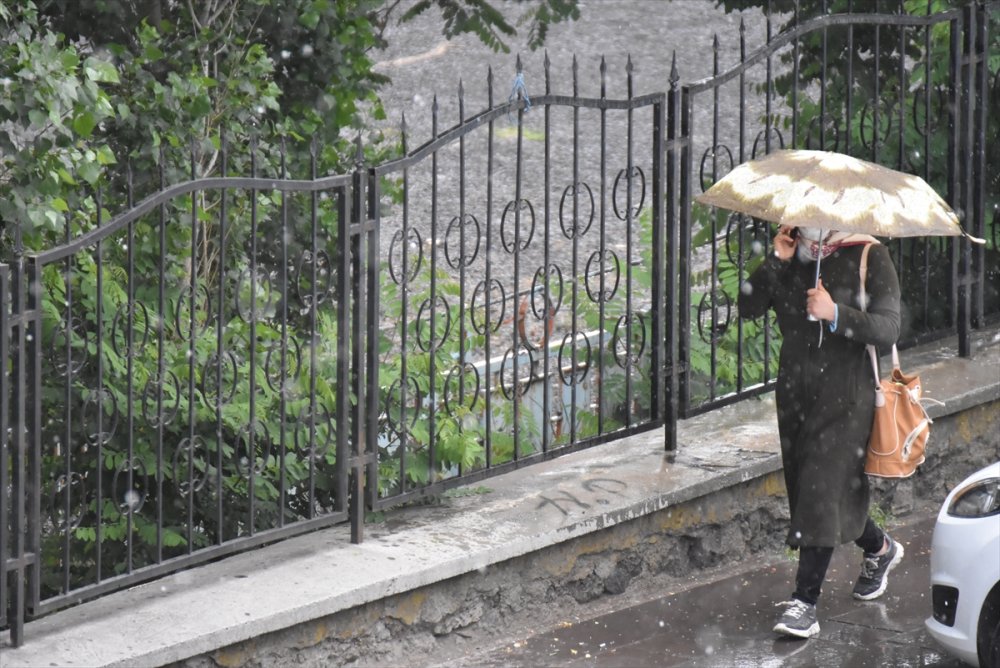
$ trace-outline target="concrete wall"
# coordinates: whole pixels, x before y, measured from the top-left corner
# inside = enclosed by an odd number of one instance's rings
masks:
[[[788,518],[782,474],[780,469],[679,504],[473,572],[237,644],[175,664],[189,668],[290,665],[312,667],[343,665],[420,665],[481,648],[499,640],[558,625],[580,611],[582,605],[605,599],[609,605],[629,605],[629,593],[640,599],[689,585],[691,576],[762,553],[780,554]],[[910,480],[875,480],[875,501],[894,518],[935,511],[949,490],[971,472],[1000,458],[1000,402],[994,400],[936,419],[925,463]]]

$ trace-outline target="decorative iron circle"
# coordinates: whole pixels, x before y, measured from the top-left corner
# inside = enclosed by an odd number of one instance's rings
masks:
[[[168,411],[162,411],[162,400],[165,396],[163,383],[157,377],[151,377],[145,385],[140,397],[141,415],[148,425],[154,428],[170,424],[179,412],[181,390],[178,378],[172,371],[166,371],[166,376],[170,387],[173,391],[173,404]],[[150,409],[154,411],[151,415]]]
[[[564,336],[558,352],[558,359],[559,375],[563,384],[567,386],[582,383],[585,379],[591,366],[593,353],[591,341],[587,335],[582,336],[586,353],[582,374],[578,373],[577,369],[573,367],[573,341],[580,338],[576,332],[570,332]],[[576,362],[578,366],[580,362],[579,354],[577,354]],[[567,364],[571,365],[567,373]]]
[[[446,340],[451,330],[452,324],[452,318],[449,305],[444,295],[439,295],[434,298],[434,303],[428,297],[421,305],[418,312],[416,337],[418,346],[425,352],[429,352],[433,348],[440,347]],[[437,315],[432,330],[431,315]],[[441,317],[444,317],[444,328],[441,327]],[[434,309],[435,304],[439,304],[440,308]]]
[[[213,298],[207,287],[200,285],[193,289],[189,284],[181,288],[174,306],[174,326],[176,335],[183,340],[188,340],[204,333],[212,322],[212,310]],[[201,299],[192,298],[193,292],[196,297],[200,295]],[[203,315],[203,319],[199,323],[198,316]],[[192,332],[192,316],[194,320],[194,327]],[[190,306],[185,308],[190,301]]]
[[[769,239],[770,227],[766,222],[743,214],[733,212],[728,218],[725,236],[725,247],[728,260],[735,265],[742,266],[755,257],[759,257],[765,253]],[[734,255],[734,244],[737,250]],[[737,238],[733,239],[734,231]],[[746,241],[748,235],[750,243]]]
[[[620,220],[625,221],[630,213],[633,219],[638,218],[644,205],[646,194],[646,180],[643,170],[638,166],[633,166],[630,174],[628,169],[624,169],[620,170],[614,182],[612,190],[612,202],[615,215]],[[622,213],[623,209],[627,208],[628,203],[626,199],[625,207],[619,207],[619,186],[623,176],[626,180],[627,193],[630,193],[633,184],[633,180],[638,175],[641,187],[638,204],[634,205],[631,212]]]
[[[874,127],[876,121],[875,117],[876,107],[869,101],[862,106],[859,131],[859,137],[865,149],[872,150],[875,145],[884,146],[892,133],[893,124],[892,103],[883,104],[879,101],[878,108],[884,108],[884,113],[878,114],[879,128]]]
[[[60,326],[53,332],[52,345],[45,351],[58,375],[71,378],[79,373],[85,366],[88,360],[88,352],[89,342],[85,322],[79,318],[71,316],[67,325],[65,318],[60,321]],[[74,336],[80,340],[83,345],[73,345]],[[69,353],[67,357],[67,342],[69,342]]]
[[[646,337],[645,322],[641,314],[634,313],[630,314],[623,314],[617,320],[610,343],[615,361],[620,368],[627,369],[636,365],[645,350],[646,344]]]
[[[731,298],[723,291],[714,290],[703,294],[698,307],[698,329],[699,335],[704,342],[709,343],[717,342],[724,334],[731,323],[732,315],[732,305]],[[714,309],[711,300],[714,292],[715,298]]]
[[[614,251],[607,249],[594,251],[588,260],[586,266],[584,283],[588,298],[595,303],[607,303],[614,297],[620,284],[621,276],[620,260]],[[609,270],[612,274],[609,288],[605,275]],[[595,271],[594,267],[595,264],[599,265]],[[597,286],[593,285],[596,279]]]
[[[71,471],[67,474],[63,473],[53,480],[52,491],[49,497],[49,514],[54,531],[58,533],[64,533],[72,531],[79,527],[82,522],[87,505],[85,483],[85,476],[75,471]],[[67,501],[69,506],[69,514],[66,510]]]
[[[414,377],[410,376],[406,378],[405,389],[401,379],[396,379],[390,386],[385,396],[384,409],[387,423],[398,432],[411,428],[416,424],[422,405],[422,397],[418,383]]]
[[[296,279],[294,283],[295,292],[299,302],[304,309],[303,314],[307,313],[315,304],[322,304],[330,293],[333,282],[332,264],[328,254],[323,250],[317,251],[315,255],[309,250],[304,250],[300,255],[296,271]]]
[[[827,118],[821,129],[819,124],[820,118],[815,116],[810,122],[807,129],[805,147],[807,149],[818,149],[821,145],[824,150],[838,151],[841,140],[841,128],[838,118]],[[830,131],[833,135],[833,144],[832,148],[824,141]],[[818,135],[814,142],[814,137],[818,132]]]
[[[530,299],[526,297],[522,298],[517,314],[517,328],[520,339],[532,350],[541,350],[547,345],[554,329],[555,309],[550,305],[547,314],[542,317],[531,317],[529,322],[528,311],[534,312],[534,294]],[[530,309],[528,303],[532,304]]]
[[[271,457],[272,442],[271,437],[266,425],[261,420],[254,418],[237,432],[233,452],[236,470],[239,476],[243,478],[248,478],[251,472],[255,475],[261,475],[265,469]]]
[[[496,279],[490,279],[488,290],[486,280],[479,282],[473,292],[470,307],[470,318],[473,329],[480,335],[485,334],[488,328],[491,332],[497,332],[503,323],[506,313],[506,301],[505,290],[502,283]],[[494,319],[493,314],[494,308],[499,304],[499,311]],[[497,298],[493,298],[494,293],[499,293]]]
[[[409,227],[405,230],[398,230],[394,235],[390,244],[388,259],[388,266],[391,278],[398,285],[404,285],[414,280],[418,274],[423,260],[423,251],[420,233],[416,228]]]
[[[199,470],[198,463],[204,465],[205,443],[201,436],[196,434],[192,437],[186,437],[178,445],[173,456],[173,478],[178,492],[183,496],[199,492],[204,488],[207,478],[205,471]]]
[[[564,291],[564,284],[561,269],[555,264],[551,262],[546,273],[545,267],[539,267],[535,272],[531,288],[531,307],[533,315],[538,319],[542,319],[544,311],[544,305],[540,306],[539,301],[545,301],[545,286],[549,287],[548,303],[551,314],[555,315],[559,310],[563,301]],[[556,300],[552,301],[553,294],[550,277],[556,276],[557,282]]]
[[[82,414],[82,419],[88,444],[93,445],[105,445],[111,441],[117,430],[119,416],[118,403],[114,394],[104,388],[90,392],[83,405]],[[107,416],[107,420],[102,418]]]
[[[751,154],[751,159],[757,159],[759,150],[763,146],[764,150],[770,150],[766,140],[769,135],[778,137],[778,149],[785,149],[785,143],[783,135],[780,129],[775,127],[759,131],[753,143]],[[761,141],[764,142],[762,146]]]
[[[229,404],[234,397],[237,390],[239,376],[237,359],[231,351],[222,351],[221,355],[216,353],[212,354],[201,367],[200,392],[208,405],[217,408]]]
[[[120,304],[114,316],[110,335],[112,348],[117,355],[122,358],[135,357],[137,353],[145,349],[151,334],[148,310],[143,302],[131,302],[132,308],[129,308],[129,303]],[[131,320],[133,333],[137,320],[135,316],[138,312],[142,315],[137,319],[141,324],[141,336],[138,344],[133,336],[132,342],[134,346],[137,343],[135,351],[129,347],[127,324],[122,320]],[[134,308],[139,307],[137,312]],[[120,337],[124,341],[119,341]]]
[[[507,349],[502,360],[499,376],[501,392],[506,399],[511,400],[516,396],[523,396],[530,387],[533,371],[534,362],[531,350],[526,346],[520,344],[516,353],[513,347]],[[515,360],[517,360],[515,369]]]
[[[286,338],[285,343],[279,342],[274,345],[269,346],[266,353],[264,363],[264,375],[269,388],[273,391],[283,396],[291,396],[288,380],[296,380],[300,377],[302,364],[301,353],[301,344],[298,338]],[[276,357],[278,369],[274,370],[272,362]]]
[[[239,318],[245,323],[267,319],[274,317],[279,298],[273,284],[272,276],[259,270],[255,271],[245,268],[239,272],[235,286],[234,297],[236,312]]]
[[[463,364],[453,366],[446,376],[443,395],[445,410],[455,418],[455,408],[461,407],[472,411],[479,398],[481,389],[481,378],[478,370],[470,361]],[[466,388],[470,385],[474,386],[471,395]],[[470,380],[467,384],[466,379]]]
[[[333,417],[324,405],[315,406],[315,411],[308,405],[300,411],[293,433],[296,450],[315,462],[321,461],[334,445],[336,438],[336,432]]]
[[[580,183],[567,185],[561,196],[559,208],[559,217],[560,227],[564,236],[568,239],[571,240],[577,237],[582,237],[588,232],[591,227],[595,217],[596,208],[594,194],[588,184],[584,182],[578,182]],[[574,202],[578,201],[578,194],[581,187],[586,190],[589,201],[589,213],[586,217],[587,223],[581,230],[578,224],[579,218],[574,215],[571,224],[568,228],[565,216],[565,206],[568,197],[573,196]]]
[[[458,216],[454,217],[447,227],[445,237],[444,250],[446,261],[451,268],[457,270],[463,267],[469,267],[478,256],[481,242],[481,229],[478,221],[472,214],[465,214],[465,221],[460,221]],[[470,255],[467,250],[470,228],[474,236],[474,247]],[[458,247],[459,251],[458,257],[452,257],[452,250],[453,245]],[[456,234],[458,238],[453,244],[453,238]]]
[[[505,207],[502,214],[500,228],[500,235],[502,244],[505,251],[511,254],[517,251],[522,251],[526,249],[532,240],[535,230],[535,216],[533,207],[528,199],[522,199],[518,201],[512,200]],[[526,236],[520,233],[520,228],[524,216],[518,212],[527,211],[530,216],[530,223]],[[514,224],[516,228],[513,235],[509,234],[507,219],[510,214],[515,216]]]
[[[116,500],[118,510],[122,513],[138,513],[144,504],[148,494],[144,483],[148,475],[145,463],[137,456],[133,456],[130,460],[123,460],[116,470],[112,480],[112,498]],[[131,486],[128,481],[131,472],[140,472],[140,476],[131,475]],[[122,490],[120,484],[123,480],[123,484],[127,489]]]
[[[700,166],[700,180],[702,191],[707,191],[717,180],[722,178],[734,168],[735,163],[732,151],[726,144],[717,144],[714,146],[706,149],[701,159]],[[723,155],[728,163],[728,167],[724,169],[720,174],[716,168],[718,165],[718,158]],[[713,158],[713,172],[707,172],[707,162],[709,158]]]
[[[927,105],[925,101],[926,93],[925,88],[921,86],[914,91],[913,102],[912,124],[919,136],[924,137],[928,134],[923,127],[926,126],[927,131],[936,131],[940,126],[940,119],[945,116],[947,101],[944,89],[941,85],[935,85],[932,90],[937,101],[936,105],[932,104],[931,108],[935,109],[936,113],[932,119],[928,117]],[[918,109],[924,117],[924,123],[922,126],[918,121]],[[995,86],[1000,85],[1000,70],[998,70],[998,78]],[[995,87],[994,90],[999,90]]]

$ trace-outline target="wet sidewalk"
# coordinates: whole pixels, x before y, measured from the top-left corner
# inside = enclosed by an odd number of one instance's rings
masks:
[[[632,668],[647,667],[780,667],[872,668],[888,666],[918,666],[954,668],[964,665],[944,654],[924,628],[924,620],[930,615],[929,548],[935,518],[924,516],[901,526],[891,527],[890,533],[905,546],[906,555],[899,567],[892,572],[887,593],[877,601],[865,603],[853,600],[851,592],[860,564],[860,551],[852,545],[837,548],[819,606],[820,636],[807,641],[779,637],[771,630],[781,609],[774,605],[790,595],[796,564],[791,557],[731,569],[736,573],[641,604],[590,619],[566,621],[559,628],[498,649],[449,663],[466,668],[588,666]]]

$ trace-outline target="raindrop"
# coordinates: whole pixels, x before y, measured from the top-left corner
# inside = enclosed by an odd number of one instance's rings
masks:
[[[745,281],[741,284],[740,289],[741,293],[745,295],[751,295],[753,291],[753,287],[749,281]]]
[[[265,113],[265,109],[262,105],[258,105],[256,108],[256,112],[258,115],[262,115]]]
[[[135,490],[127,490],[124,495],[124,506],[131,510],[135,510],[141,503],[141,495]]]
[[[305,57],[311,57],[314,52],[314,47],[310,44],[306,44],[301,47],[301,55]]]
[[[802,535],[800,531],[796,531],[794,535],[795,538],[797,539],[801,539],[802,537]]]
[[[290,51],[286,50],[282,50],[280,54],[282,60],[287,60],[291,55]]]
[[[658,622],[659,627],[663,628],[665,625],[664,620],[663,622],[662,620]]]
[[[762,242],[758,240],[754,240],[751,244],[751,250],[753,254],[758,256],[764,254],[764,247]]]

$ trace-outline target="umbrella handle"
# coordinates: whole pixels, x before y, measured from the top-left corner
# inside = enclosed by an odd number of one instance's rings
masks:
[[[819,287],[820,269],[822,257],[823,246],[824,230],[820,229],[818,253],[816,262],[816,266],[814,282],[814,288]],[[819,320],[811,314],[807,314],[807,319],[810,321],[815,322]]]

